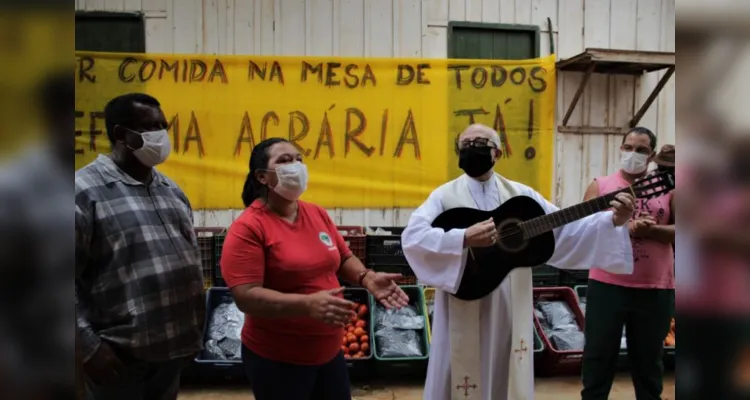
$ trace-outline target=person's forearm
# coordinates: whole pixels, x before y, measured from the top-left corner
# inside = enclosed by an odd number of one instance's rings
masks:
[[[345,260],[341,266],[338,272],[338,276],[340,277],[350,284],[359,286],[359,280],[363,273],[364,273],[368,270],[357,257],[352,255],[352,256]]]
[[[252,316],[266,318],[282,318],[303,316],[307,315],[307,311],[306,302],[307,296],[302,294],[288,294],[257,286],[244,290],[244,292],[234,296],[238,309],[247,314]]]
[[[675,225],[654,225],[649,229],[645,235],[646,238],[658,241],[664,243],[674,243],[675,239]]]

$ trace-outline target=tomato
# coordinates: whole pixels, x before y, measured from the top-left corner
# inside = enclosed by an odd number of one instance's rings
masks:
[[[364,328],[366,327],[366,321],[362,320],[357,320],[355,324],[355,327]]]
[[[366,332],[365,331],[363,328],[359,328],[359,327],[354,329],[353,334],[358,337],[364,336]]]
[[[357,353],[356,353],[354,357],[357,358],[363,358],[365,356],[363,352],[359,352]]]
[[[344,354],[344,358],[347,359],[351,359],[352,357],[348,354]]]
[[[346,335],[342,337],[342,345],[346,345],[348,342]]]
[[[366,305],[361,305],[358,307],[357,314],[360,317],[364,317],[367,313],[368,309]]]
[[[363,343],[369,343],[369,336],[365,334],[365,335],[360,336],[360,342]]]
[[[360,350],[360,346],[359,343],[351,343],[349,346],[349,348],[350,352],[355,353],[359,351]]]
[[[369,344],[367,343],[362,343],[360,346],[361,353],[362,352],[366,354],[368,352],[369,348]]]
[[[349,354],[349,350],[347,346],[346,345],[342,345],[344,346],[341,346],[341,349],[344,354]]]
[[[346,338],[348,343],[355,343],[358,341],[357,337],[353,334],[349,333]]]

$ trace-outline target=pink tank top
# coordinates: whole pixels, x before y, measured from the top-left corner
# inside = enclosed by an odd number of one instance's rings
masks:
[[[643,288],[674,289],[674,255],[672,245],[668,243],[662,243],[654,240],[631,237],[634,262],[634,271],[632,275],[613,274],[596,267],[590,270],[589,278],[605,283],[628,287]],[[669,194],[648,200],[636,199],[637,208],[634,216],[645,214],[651,215],[655,220],[657,225],[670,225],[671,209],[670,204],[673,194]],[[600,196],[630,185],[618,171],[608,176],[596,179]]]
[[[746,318],[750,315],[750,263],[740,256],[710,249],[695,242],[688,245],[701,246],[697,249],[678,247],[678,252],[682,251],[681,259],[690,258],[694,264],[688,272],[692,277],[689,290],[681,290],[676,292],[676,303],[680,310],[703,316],[726,316]],[[700,218],[713,218],[728,225],[743,223],[744,205],[738,202],[743,200],[730,194],[712,194],[703,202],[717,206],[704,208]],[[682,184],[694,185],[690,168],[682,167],[677,173],[681,178]],[[685,265],[677,264],[677,274],[683,272]]]

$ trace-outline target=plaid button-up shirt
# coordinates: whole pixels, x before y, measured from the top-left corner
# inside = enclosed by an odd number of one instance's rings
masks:
[[[108,156],[101,155],[93,162],[75,173],[76,281],[76,300],[77,326],[82,342],[84,360],[88,360],[97,350],[101,340],[105,340],[141,360],[159,362],[190,355],[202,348],[202,332],[205,315],[205,299],[200,259],[192,223],[192,212],[188,199],[178,186],[165,176],[155,171],[151,183],[147,186],[124,173]]]

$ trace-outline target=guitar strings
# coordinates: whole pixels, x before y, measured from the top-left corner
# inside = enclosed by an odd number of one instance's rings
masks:
[[[648,182],[651,184],[646,186],[646,188],[658,187],[663,180],[662,173],[652,176],[648,179],[642,178],[635,184],[623,189],[619,191],[613,192],[615,194],[629,190],[635,195],[634,186],[642,186],[638,184],[645,182],[646,181],[650,181],[657,177],[657,182]],[[520,226],[529,221],[525,221],[501,233],[496,228],[495,230],[498,234],[497,240],[503,239],[523,233],[523,228]],[[643,193],[640,187],[637,187],[639,193]],[[666,185],[662,185],[663,188]],[[637,198],[639,196],[633,196]]]

